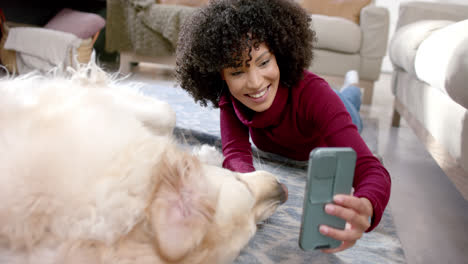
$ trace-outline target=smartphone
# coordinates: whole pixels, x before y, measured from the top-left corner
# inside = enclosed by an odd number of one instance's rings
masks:
[[[338,247],[342,242],[323,235],[319,231],[319,225],[324,224],[339,229],[344,229],[346,223],[343,219],[327,214],[324,209],[325,205],[332,202],[335,194],[350,194],[351,192],[356,161],[356,152],[351,148],[317,148],[311,151],[308,164],[307,175],[307,182],[305,190],[299,244],[300,248],[304,250],[325,249]]]

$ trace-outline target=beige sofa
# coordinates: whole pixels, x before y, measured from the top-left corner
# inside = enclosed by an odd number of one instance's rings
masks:
[[[373,83],[379,78],[382,61],[386,53],[389,24],[389,14],[386,8],[376,6],[372,3],[361,9],[359,25],[342,17],[312,14],[313,27],[317,34],[317,42],[314,62],[310,69],[337,86],[342,84],[344,74],[349,70],[358,70],[361,78],[361,86],[365,88],[363,102],[371,103]],[[138,0],[107,0],[106,51],[120,51],[120,72],[129,73],[131,63],[144,61],[175,66],[174,55],[179,28],[182,23],[193,11],[194,7],[178,5],[168,5],[158,4],[154,1]]]
[[[452,160],[456,163],[451,165],[439,163],[442,167],[446,165],[459,172],[456,180],[468,187],[468,131],[468,5],[462,5],[420,2],[409,2],[400,5],[399,14],[396,30],[389,47],[389,55],[394,67],[392,78],[392,90],[395,97],[393,126],[399,126],[400,114],[431,149],[434,145],[442,147],[442,151],[449,153],[448,163]]]

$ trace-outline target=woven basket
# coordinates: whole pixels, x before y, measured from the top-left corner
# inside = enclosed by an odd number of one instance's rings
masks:
[[[30,26],[28,25],[7,25],[7,23],[2,23],[2,33],[3,31],[2,37],[0,41],[0,60],[1,64],[7,68],[10,73],[17,73],[18,69],[16,63],[16,51],[4,49],[5,42],[8,36],[9,28],[12,26]],[[84,64],[90,62],[94,44],[99,34],[99,30],[92,38],[84,39],[81,42],[80,46],[76,49],[77,57],[77,62]],[[72,57],[72,53],[70,50],[70,58]]]

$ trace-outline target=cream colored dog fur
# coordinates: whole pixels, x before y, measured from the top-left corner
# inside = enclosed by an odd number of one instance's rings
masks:
[[[235,173],[201,161],[199,157],[180,149],[172,137],[172,131],[175,124],[175,114],[168,104],[142,95],[113,81],[99,68],[91,67],[66,77],[62,74],[48,76],[30,75],[14,78],[6,77],[0,80],[0,263],[32,263],[36,264],[91,263],[231,263],[256,231],[256,223],[270,216],[286,198],[287,192],[271,173],[262,171],[246,174]],[[200,151],[207,161],[209,155],[219,155],[206,148]]]

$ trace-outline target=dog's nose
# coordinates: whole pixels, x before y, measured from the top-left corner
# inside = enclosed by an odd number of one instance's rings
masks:
[[[285,203],[287,201],[288,197],[288,190],[287,186],[281,183],[279,183],[279,188],[281,188],[280,195],[280,201],[281,203]]]

